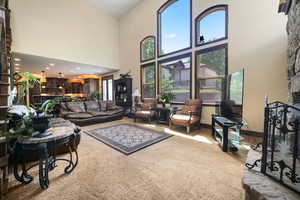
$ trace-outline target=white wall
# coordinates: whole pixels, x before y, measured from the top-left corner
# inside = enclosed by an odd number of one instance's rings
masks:
[[[244,109],[244,117],[249,124],[248,130],[257,131],[263,131],[263,124],[264,98],[267,93],[270,101],[277,100],[286,102],[288,93],[286,73],[287,69],[287,57],[286,59],[287,39],[285,29],[287,17],[277,13],[278,5],[278,1],[270,0],[240,0],[236,1],[222,0],[193,0],[193,19],[203,11],[208,8],[217,4],[229,4],[229,74],[245,67],[245,86]],[[134,78],[134,88],[140,88],[140,78],[139,43],[146,35],[156,35],[156,12],[166,0],[144,0],[129,13],[120,20],[120,60],[121,72],[126,72],[131,70]],[[215,109],[211,107],[205,107],[203,111],[202,122],[206,123],[210,123],[210,118]],[[193,96],[195,85],[195,80],[193,80]],[[203,48],[193,48],[193,51]],[[194,21],[193,23],[193,34],[194,32]],[[213,45],[207,45],[205,48]],[[190,52],[191,50],[185,52]]]
[[[13,40],[12,51],[16,52],[65,60],[80,63],[115,68],[119,68],[119,23],[117,19],[102,12],[91,5],[81,0],[11,0],[10,5],[12,12],[12,20]]]

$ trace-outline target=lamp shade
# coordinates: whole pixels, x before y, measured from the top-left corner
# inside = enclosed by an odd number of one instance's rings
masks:
[[[133,94],[132,96],[136,97],[140,97],[141,95],[139,89],[136,89]]]

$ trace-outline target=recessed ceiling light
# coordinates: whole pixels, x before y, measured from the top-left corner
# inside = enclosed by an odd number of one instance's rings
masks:
[[[81,68],[80,67],[76,67],[76,70],[80,70]]]
[[[14,72],[18,73],[21,71],[18,70]]]
[[[14,58],[14,61],[18,62],[22,60],[19,58]]]
[[[54,66],[56,65],[53,63],[49,63],[49,65],[53,67]]]
[[[19,63],[17,63],[13,65],[17,66],[21,66],[20,65]]]
[[[50,67],[46,67],[46,70],[50,70],[51,68]]]
[[[20,70],[20,67],[15,67],[15,70]]]

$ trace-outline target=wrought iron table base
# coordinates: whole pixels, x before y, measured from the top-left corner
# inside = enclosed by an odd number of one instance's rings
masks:
[[[75,145],[67,144],[69,151],[69,155],[70,157],[69,159],[61,158],[56,158],[56,155],[49,157],[47,145],[47,143],[40,143],[42,144],[38,144],[35,148],[39,149],[39,159],[38,163],[33,165],[26,169],[26,165],[24,161],[24,154],[26,153],[20,153],[22,158],[21,163],[21,174],[19,174],[19,166],[18,161],[14,166],[14,175],[16,179],[17,180],[23,184],[28,184],[32,182],[34,178],[32,177],[34,176],[29,175],[28,171],[37,166],[39,166],[39,179],[40,187],[43,189],[47,189],[49,186],[49,179],[48,172],[54,170],[57,166],[57,161],[63,161],[68,163],[69,165],[65,167],[64,172],[66,174],[70,174],[76,167],[78,163],[78,154]],[[73,152],[74,150],[75,158],[73,158],[73,157]]]

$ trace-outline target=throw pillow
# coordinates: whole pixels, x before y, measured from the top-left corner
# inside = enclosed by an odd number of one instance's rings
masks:
[[[67,106],[72,112],[80,113],[81,112],[86,112],[85,107],[83,102],[69,102],[68,101]]]
[[[98,112],[100,111],[99,104],[97,101],[86,101],[85,103],[87,112]]]
[[[108,107],[106,102],[100,102],[101,107],[100,105],[100,111],[103,111],[104,112],[108,110]]]

